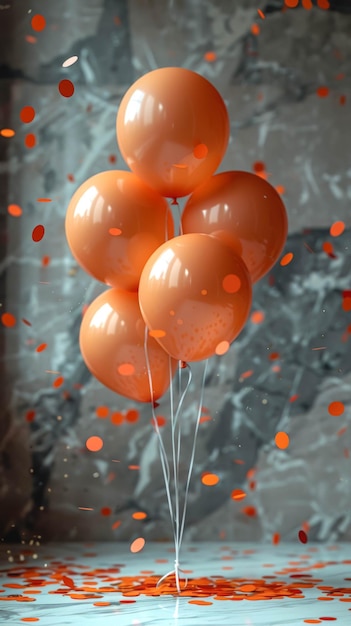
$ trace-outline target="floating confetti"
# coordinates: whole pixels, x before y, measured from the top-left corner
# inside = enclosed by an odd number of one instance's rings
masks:
[[[260,27],[257,23],[253,23],[255,24],[252,24],[250,30],[252,35],[257,36],[260,34]]]
[[[284,3],[286,7],[290,8],[294,8],[298,6],[299,2],[299,0],[284,0]]]
[[[32,234],[32,239],[34,242],[38,242],[42,240],[45,234],[45,228],[43,225],[39,224],[33,229]]]
[[[330,242],[325,242],[322,244],[322,248],[325,253],[331,258],[335,259],[336,257],[334,250],[333,244]]]
[[[23,212],[21,207],[19,205],[15,204],[9,204],[7,209],[10,216],[11,215],[13,217],[19,217],[21,216]]]
[[[45,351],[47,347],[47,343],[42,343],[37,346],[36,351],[37,352],[39,353]]]
[[[261,9],[257,9],[258,15],[262,18],[260,19],[265,19],[265,15]]]
[[[120,412],[113,412],[110,419],[111,419],[111,422],[115,425],[121,425],[124,421],[124,415]]]
[[[134,422],[138,421],[139,417],[139,411],[136,409],[131,409],[129,410],[128,410],[125,416],[126,421],[130,423],[134,423]]]
[[[35,147],[36,145],[36,135],[33,133],[28,133],[25,137],[24,141],[25,145],[28,149],[31,149]]]
[[[255,507],[250,505],[241,509],[241,512],[248,517],[256,517],[257,515],[257,511]]]
[[[41,198],[37,198],[37,202],[44,203],[52,202],[52,199],[51,198],[43,197],[39,197]]]
[[[320,9],[328,10],[330,8],[330,4],[329,0],[317,0],[317,4]]]
[[[286,254],[281,258],[280,263],[281,266],[285,266],[287,265],[293,260],[294,256],[292,252],[290,252]]]
[[[346,104],[346,96],[344,95],[340,95],[339,99],[339,103],[342,107],[343,106]]]
[[[98,418],[106,418],[108,417],[110,413],[110,409],[106,406],[98,406],[95,411]]]
[[[37,14],[32,17],[31,21],[31,25],[33,30],[39,32],[45,29],[46,25],[46,20],[44,16],[40,14]]]
[[[97,436],[90,436],[86,441],[86,447],[89,451],[94,452],[100,451],[103,447],[103,441],[101,437]]]
[[[224,354],[227,353],[230,347],[230,343],[227,341],[225,340],[218,343],[215,349],[215,355],[216,353],[219,357],[220,356]]]
[[[64,382],[64,377],[60,376],[53,381],[52,386],[55,388],[59,388]]]
[[[200,143],[194,149],[193,154],[195,158],[199,159],[203,159],[207,156],[208,152],[208,148],[206,144]]]
[[[254,324],[260,324],[264,321],[265,317],[265,313],[262,311],[258,310],[253,312],[250,317],[250,321]]]
[[[30,123],[34,120],[35,116],[35,109],[31,106],[27,105],[22,108],[20,112],[20,118],[23,123]]]
[[[312,0],[302,0],[302,7],[306,10],[311,10],[313,8],[313,4]]]
[[[73,96],[75,90],[74,85],[71,80],[65,79],[64,79],[59,82],[58,87],[59,93],[64,97],[68,98],[72,96]]]
[[[246,492],[241,489],[234,489],[231,494],[231,498],[236,501],[240,501],[244,499],[247,495]]]
[[[100,514],[105,517],[107,517],[111,515],[112,513],[112,509],[109,507],[102,507],[100,510]]]
[[[345,228],[345,223],[342,221],[337,221],[333,223],[330,228],[330,235],[334,237],[338,237],[339,236],[344,232]]]
[[[213,486],[219,483],[219,476],[215,475],[217,474],[209,473],[204,473],[201,478],[201,481],[204,485],[209,486]]]
[[[11,313],[7,312],[4,312],[1,316],[1,321],[4,326],[9,328],[15,326],[17,321],[15,316]]]
[[[164,330],[160,329],[149,330],[149,336],[156,338],[160,338],[165,336],[166,334],[166,332]]]
[[[298,534],[298,538],[301,543],[306,544],[308,541],[308,537],[305,531],[301,529]]]
[[[147,518],[147,514],[145,512],[141,511],[137,511],[132,514],[133,519],[138,520],[142,520]]]
[[[159,429],[165,426],[167,422],[166,418],[163,416],[156,416],[156,423]],[[154,419],[152,419],[150,420],[152,425],[155,426],[155,422]]]
[[[278,545],[280,542],[280,534],[276,532],[276,533],[273,534],[272,539],[272,544],[274,545]]]
[[[136,539],[135,539],[130,546],[130,551],[133,553],[137,553],[141,551],[144,548],[145,544],[145,539],[141,537],[140,537]]]
[[[319,86],[316,92],[317,94],[320,98],[324,98],[328,96],[329,94],[329,88],[325,86]]]
[[[215,51],[207,51],[204,55],[204,60],[211,63],[211,62],[215,62],[217,59],[217,55]]]
[[[25,420],[29,423],[33,422],[35,418],[36,414],[36,411],[31,409],[32,410],[28,410],[25,415]]]
[[[278,448],[282,450],[286,449],[289,445],[290,440],[288,435],[286,432],[280,431],[275,435],[275,443]]]
[[[66,68],[71,66],[78,61],[78,57],[77,55],[73,55],[67,59],[62,63],[62,67]]]
[[[345,408],[343,402],[339,401],[334,401],[329,404],[328,409],[329,414],[333,416],[339,416],[343,414]]]
[[[9,138],[14,136],[15,135],[15,131],[13,129],[7,128],[4,128],[0,129],[0,134],[1,136]]]

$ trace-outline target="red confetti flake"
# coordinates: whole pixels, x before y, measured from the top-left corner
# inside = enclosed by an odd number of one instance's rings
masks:
[[[250,30],[252,35],[257,36],[260,34],[260,27],[257,23],[253,23],[251,26]]]
[[[316,92],[317,94],[320,98],[324,98],[328,96],[329,94],[329,88],[325,86],[319,86]]]
[[[329,414],[333,416],[339,416],[343,414],[345,408],[343,403],[339,401],[334,401],[329,404],[328,409]]]
[[[258,15],[262,18],[260,19],[265,19],[265,15],[262,11],[261,9],[257,9]]]
[[[52,199],[51,198],[41,197],[42,198],[37,198],[37,202],[45,203],[49,202],[52,202]]]
[[[46,267],[50,264],[51,260],[50,256],[44,255],[42,258],[41,263],[43,267]]]
[[[282,431],[279,432],[275,434],[275,443],[278,448],[282,450],[286,449],[289,445],[290,441],[288,434]]]
[[[116,530],[121,524],[122,522],[120,520],[116,520],[112,525],[112,530]]]
[[[59,388],[64,382],[64,377],[60,376],[53,381],[52,386],[55,388]]]
[[[277,352],[273,352],[269,355],[269,359],[273,361],[278,359],[280,358],[280,354]]]
[[[342,436],[347,430],[347,426],[341,428],[336,432],[338,433],[336,433],[338,437]]]
[[[284,0],[285,6],[289,8],[294,8],[298,6],[299,0]]]
[[[28,326],[32,326],[31,322],[30,322],[24,318],[21,319],[23,320],[21,320],[24,324]]]
[[[298,538],[301,543],[306,544],[308,541],[308,537],[305,531],[301,529],[298,534]]]
[[[339,101],[340,106],[344,106],[346,103],[346,97],[345,95],[341,95],[340,94]]]
[[[110,419],[113,424],[118,426],[122,424],[124,420],[124,415],[120,412],[113,412]]]
[[[305,10],[310,10],[314,7],[313,6],[312,0],[302,0],[302,5]]]
[[[47,347],[47,343],[43,343],[39,345],[38,345],[36,349],[36,352],[40,353],[40,352],[44,351]]]
[[[136,520],[142,520],[147,518],[147,514],[145,512],[141,511],[138,511],[132,514],[132,518]]]
[[[20,112],[20,118],[23,123],[30,123],[34,120],[35,116],[35,109],[31,106],[28,105],[23,107]]]
[[[32,17],[31,21],[31,25],[33,30],[38,32],[44,30],[46,26],[46,21],[44,16],[40,14],[37,14]]]
[[[250,321],[254,324],[259,324],[263,322],[265,318],[265,314],[264,311],[255,311],[251,314]]]
[[[108,159],[110,163],[114,163],[118,160],[117,159],[116,155],[112,154],[110,154],[108,158]]]
[[[130,551],[133,553],[137,553],[141,551],[144,548],[145,544],[145,539],[141,537],[140,537],[136,539],[135,539],[130,546]]]
[[[138,421],[139,417],[139,411],[135,409],[131,409],[129,410],[128,410],[125,416],[126,421],[130,423],[134,423],[134,422]]]
[[[255,173],[264,172],[266,169],[265,163],[261,161],[256,161],[255,163],[254,161],[252,168]]]
[[[253,506],[247,506],[243,508],[242,507],[241,512],[248,517],[256,517],[257,515],[257,511],[255,507]]]
[[[15,135],[15,131],[13,129],[7,128],[4,128],[0,129],[0,134],[1,136],[9,138],[14,136]]]
[[[317,4],[320,9],[328,10],[330,8],[330,4],[329,0],[317,0]]]
[[[282,185],[277,185],[275,188],[278,194],[279,193],[280,195],[284,195],[286,190],[285,191],[285,187]]]
[[[224,290],[228,293],[235,293],[240,289],[241,285],[241,281],[239,277],[237,275],[233,274],[229,274],[224,277],[224,278],[222,282],[222,286]]]
[[[240,501],[244,499],[247,495],[245,491],[241,489],[234,489],[231,493],[231,499],[232,499],[236,501]]]
[[[8,312],[4,312],[1,316],[1,321],[4,326],[9,328],[15,326],[17,321],[15,316],[11,313]]]
[[[278,545],[280,542],[280,534],[276,532],[276,533],[273,534],[272,539],[272,544],[274,545]]]
[[[75,182],[75,178],[73,174],[69,173],[68,175],[67,173],[67,177],[68,181],[73,182]]]
[[[342,305],[342,309],[346,312],[350,311],[351,309],[351,296],[345,295],[343,295]]]
[[[204,55],[204,60],[211,63],[211,62],[215,62],[217,59],[217,55],[215,51],[207,51]]]
[[[128,468],[130,470],[139,470],[140,468],[140,466],[138,465],[129,465]]]
[[[65,79],[64,79],[59,82],[58,87],[59,93],[64,97],[68,98],[74,95],[74,89],[75,91],[74,85],[71,80]]]
[[[31,35],[26,35],[25,38],[26,41],[31,44],[35,44],[37,42],[37,38]]]
[[[42,225],[40,224],[36,226],[35,227],[32,232],[32,239],[34,242],[38,242],[41,241],[44,236],[45,232],[45,227]]]
[[[296,401],[299,397],[299,394],[295,394],[293,395],[289,398],[289,402],[292,403]]]
[[[286,266],[287,265],[293,260],[294,256],[292,252],[288,252],[290,253],[285,254],[280,261],[280,265],[282,266]]]
[[[36,143],[36,135],[33,133],[28,133],[25,137],[24,141],[25,145],[28,149],[31,149],[35,147]]]
[[[100,451],[104,445],[103,442],[102,438],[98,436],[90,436],[86,441],[86,447],[89,451],[94,452]]]
[[[8,205],[8,210],[7,208],[9,215],[11,215],[13,217],[20,217],[22,214],[22,209],[19,205],[15,204],[12,204]]]
[[[219,483],[219,476],[213,473],[206,472],[202,474],[201,481],[204,485],[209,486],[213,486]]]
[[[240,374],[239,380],[244,380],[252,376],[254,372],[254,370],[248,370]]]
[[[156,416],[157,427],[161,428],[165,426],[167,422],[166,418],[163,416]],[[155,426],[154,421],[152,418],[150,421],[153,426]]]
[[[63,577],[62,575],[62,581],[64,584],[65,585],[71,588],[74,588],[75,586],[73,579],[69,577],[64,575]]]
[[[336,257],[335,253],[334,252],[334,248],[332,243],[327,241],[322,244],[322,248],[325,253],[331,258],[335,259]]]
[[[111,515],[112,513],[112,509],[109,507],[102,507],[100,510],[100,514],[105,517],[107,517]]]
[[[107,406],[98,406],[95,411],[96,414],[98,418],[106,418],[109,416],[110,410]]]
[[[344,232],[345,228],[345,223],[342,221],[337,221],[332,224],[330,228],[330,235],[334,237],[338,237],[339,236]]]
[[[29,423],[33,422],[35,418],[36,413],[35,410],[28,410],[25,415],[25,420]]]

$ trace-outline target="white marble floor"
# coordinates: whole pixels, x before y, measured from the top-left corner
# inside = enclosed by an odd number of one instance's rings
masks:
[[[273,626],[335,623],[345,626],[351,625],[351,548],[350,544],[320,545],[282,544],[275,546],[211,543],[198,543],[183,546],[180,563],[190,581],[182,596],[173,595],[163,587],[156,587],[156,580],[173,568],[174,553],[171,544],[160,543],[146,544],[142,552],[132,553],[129,545],[120,543],[66,544],[35,547],[1,546],[0,597],[0,623],[14,625],[36,621],[40,626],[93,624],[97,626],[146,626],[160,624],[164,626]]]

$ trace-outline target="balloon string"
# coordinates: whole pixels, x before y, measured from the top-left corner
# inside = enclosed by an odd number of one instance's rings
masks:
[[[208,359],[206,359],[203,373],[200,398],[199,402],[198,411],[194,435],[192,450],[187,479],[185,491],[183,513],[179,540],[181,544],[183,538],[185,523],[187,506],[188,502],[188,497],[190,484],[194,463],[196,447],[197,438],[200,424],[200,420],[202,411],[205,383],[207,371],[208,363]]]

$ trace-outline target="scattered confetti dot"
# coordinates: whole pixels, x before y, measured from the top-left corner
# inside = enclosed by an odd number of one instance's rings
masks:
[[[25,145],[28,149],[31,149],[35,147],[36,143],[36,135],[33,133],[28,133],[25,137],[24,141]]]
[[[86,441],[86,448],[90,451],[95,452],[100,451],[103,447],[103,441],[101,437],[97,436],[90,436]]]
[[[38,242],[41,241],[44,236],[45,232],[45,230],[44,226],[39,224],[40,225],[35,226],[35,227],[32,232],[32,239],[34,242]]]
[[[339,99],[339,103],[342,107],[343,106],[346,104],[346,96],[344,95],[340,95]]]
[[[262,18],[260,19],[265,19],[265,15],[262,11],[261,9],[257,9],[258,15]]]
[[[118,373],[123,376],[129,376],[134,374],[135,373],[135,369],[133,365],[129,363],[124,363],[120,365],[119,365],[117,369]]]
[[[110,155],[109,155],[108,159],[110,163],[114,163],[118,160],[117,159],[116,155],[112,154]]]
[[[344,408],[345,408],[343,403],[339,401],[334,401],[329,404],[328,409],[329,414],[333,416],[339,416],[343,414],[344,412]]]
[[[71,66],[78,61],[78,57],[77,55],[73,55],[67,59],[62,63],[62,67],[66,68]]]
[[[243,500],[247,496],[246,492],[241,489],[234,489],[231,494],[231,498],[234,500],[239,501]]]
[[[109,228],[109,234],[111,234],[113,236],[117,236],[121,235],[122,231],[122,230],[116,227],[113,227]]]
[[[167,422],[166,418],[163,416],[156,416],[156,422],[158,427],[161,428],[165,426]],[[150,420],[152,425],[155,426],[154,419],[152,419]]]
[[[216,474],[210,473],[204,473],[201,478],[201,481],[204,485],[209,486],[213,486],[219,483],[219,478]]]
[[[137,511],[132,514],[133,519],[138,520],[142,520],[148,517],[146,513],[141,511]]]
[[[111,515],[112,513],[112,509],[109,507],[102,507],[100,511],[100,514],[105,517],[107,517]]]
[[[313,6],[312,0],[302,0],[302,7],[306,10],[310,10],[314,7]]]
[[[343,233],[345,229],[345,223],[342,221],[337,221],[332,224],[330,228],[330,235],[336,237],[340,236]]]
[[[39,353],[44,351],[47,347],[47,343],[43,343],[39,345],[38,345],[36,349],[36,353],[37,352]]]
[[[135,539],[130,546],[130,551],[133,553],[137,553],[141,551],[144,548],[145,544],[145,539],[141,537],[140,537],[136,539]]]
[[[255,507],[253,506],[247,506],[240,510],[245,515],[249,517],[256,517],[257,515],[257,511]]]
[[[290,8],[294,8],[298,6],[299,0],[284,0],[285,4],[286,7]]]
[[[25,415],[25,420],[30,423],[34,421],[36,414],[36,412],[35,411],[31,409],[32,410],[28,410]]]
[[[9,138],[14,136],[15,135],[15,131],[13,129],[7,128],[3,128],[0,130],[0,134],[1,136]]]
[[[25,622],[38,622],[39,620],[39,618],[33,617],[25,617],[20,619],[22,620],[20,621]]]
[[[283,450],[287,448],[289,445],[290,440],[288,434],[282,431],[279,432],[275,434],[275,443],[278,448]]]
[[[51,260],[50,256],[44,255],[42,258],[41,263],[43,267],[46,267],[50,264]]]
[[[262,172],[264,172],[266,169],[265,163],[261,161],[256,161],[255,163],[254,161],[252,168],[255,173]]]
[[[23,107],[20,112],[20,118],[23,123],[30,123],[34,120],[35,116],[35,109],[31,106],[28,105]]]
[[[129,409],[126,414],[125,417],[126,421],[130,423],[134,423],[134,422],[138,421],[139,417],[139,411],[135,409]]]
[[[53,381],[52,386],[55,388],[59,388],[64,382],[64,377],[60,376]]]
[[[159,329],[154,329],[156,330],[150,330],[149,332],[149,336],[156,338],[160,338],[165,336],[166,334],[167,333],[163,330]]]
[[[293,253],[289,252],[290,253],[285,254],[280,261],[280,265],[283,266],[285,266],[289,264],[292,260],[294,256]]]
[[[65,575],[62,576],[62,581],[64,584],[65,585],[71,588],[74,588],[75,586],[73,579]]]
[[[272,544],[274,545],[278,545],[280,542],[280,534],[278,533],[274,533],[272,537]]]
[[[20,217],[22,214],[22,209],[19,205],[15,204],[11,204],[9,205],[8,206],[8,213],[13,217]]]
[[[50,202],[52,202],[52,199],[51,198],[41,197],[39,198],[37,198],[37,202],[45,203]]]
[[[208,62],[213,62],[217,60],[217,56],[216,52],[212,51],[207,51],[204,55],[204,60]]]
[[[122,424],[124,420],[124,415],[120,412],[113,412],[111,416],[111,421],[113,424],[118,426]]]
[[[205,145],[207,144],[199,143],[194,149],[193,154],[195,158],[199,159],[203,159],[207,156],[208,152],[208,147]]]
[[[95,411],[98,418],[106,418],[109,416],[110,410],[107,406],[98,406]]]
[[[334,250],[333,244],[330,242],[325,242],[322,244],[322,248],[325,253],[331,258],[335,259],[336,257]]]
[[[26,35],[25,39],[28,43],[33,44],[35,44],[37,42],[37,38],[31,35]]]
[[[308,541],[308,537],[305,531],[304,530],[300,530],[298,534],[298,538],[301,543],[306,544]]]
[[[188,600],[188,603],[200,606],[206,606],[214,604],[210,601],[200,600],[194,599],[196,600]]]
[[[285,191],[285,187],[282,185],[277,185],[275,188],[278,194],[279,193],[280,195],[284,195],[286,190]]]
[[[217,344],[217,345],[215,349],[215,353],[220,356],[224,354],[228,351],[230,347],[230,343],[228,341],[224,340]]]
[[[330,4],[329,0],[317,0],[317,4],[320,9],[322,9],[326,10],[330,8]]]
[[[324,98],[328,96],[329,94],[329,88],[325,86],[319,86],[316,92],[317,94],[320,98]]]
[[[254,36],[258,36],[260,33],[260,26],[256,23],[255,23],[251,25],[251,32]]]
[[[223,289],[228,293],[235,293],[240,290],[241,285],[241,281],[239,277],[237,275],[233,274],[229,274],[224,277],[224,278],[222,282]]]
[[[4,312],[1,316],[1,321],[4,326],[9,328],[15,326],[16,324],[16,318],[13,314],[8,312]]]
[[[46,26],[46,20],[44,16],[40,14],[37,14],[32,17],[31,21],[31,25],[33,29],[33,30],[38,32],[44,30]]]
[[[73,96],[75,90],[74,85],[71,81],[67,79],[64,79],[60,81],[58,85],[58,89],[60,93],[63,97],[69,98],[69,97]]]
[[[251,314],[250,321],[254,324],[259,324],[263,322],[265,318],[265,313],[262,311],[255,311]]]

